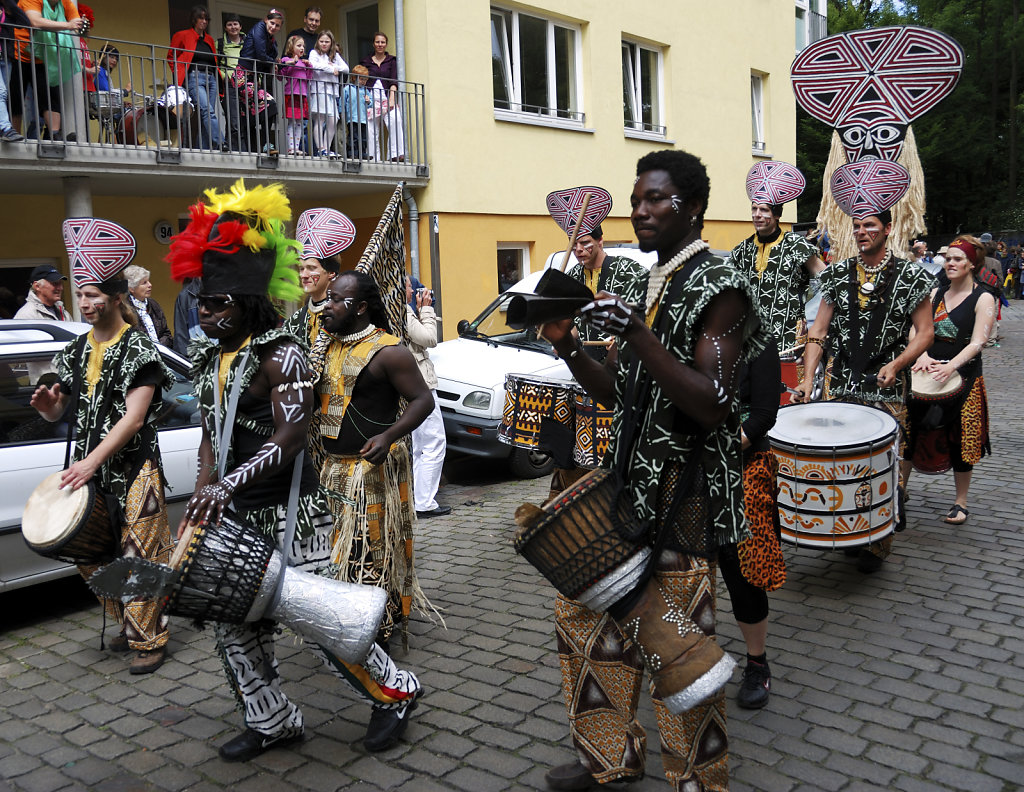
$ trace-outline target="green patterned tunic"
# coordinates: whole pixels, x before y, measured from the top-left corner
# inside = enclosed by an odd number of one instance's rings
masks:
[[[769,248],[767,265],[762,273],[758,273],[756,265],[759,252],[765,247],[757,241],[755,233],[734,248],[728,260],[749,278],[764,325],[775,338],[780,350],[792,348],[796,343],[797,322],[805,317],[805,296],[812,277],[805,264],[818,253],[816,247],[798,234],[786,232]]]
[[[631,463],[630,488],[638,518],[642,521],[654,519],[661,472],[668,460],[686,461],[695,450],[696,436],[676,432],[676,421],[681,414],[657,382],[652,381],[650,405],[645,415]],[[712,520],[719,545],[738,542],[747,535],[743,506],[741,443],[738,399],[734,399],[730,415],[720,426],[707,435],[702,451]],[[747,281],[732,265],[715,256],[694,268],[675,305],[662,304],[658,311],[668,310],[667,337],[660,340],[681,363],[693,365],[696,346],[703,325],[702,314],[714,297],[727,290],[736,289],[744,293],[753,306],[753,293]],[[612,446],[605,458],[605,466],[611,466],[614,455],[614,446],[622,432],[623,402],[632,355],[629,342],[620,338],[619,372],[615,385],[616,398],[612,432]],[[770,338],[761,326],[757,312],[750,311],[743,329],[744,344],[740,361],[752,359],[764,349]],[[645,273],[643,277],[633,282],[620,297],[632,304],[644,304],[649,274]],[[664,289],[668,294],[671,278]]]
[[[622,296],[629,287],[639,279],[645,277],[647,272],[643,266],[629,257],[619,256],[606,256],[602,264],[597,283],[597,291],[603,291]],[[583,321],[581,317],[576,317],[574,321],[581,339],[585,341],[596,340],[601,340],[601,334]],[[567,271],[567,275],[580,282],[586,284],[583,265],[578,263]]]
[[[826,350],[830,358],[831,376],[828,389],[830,398],[852,397],[865,402],[884,402],[903,403],[909,382],[909,366],[900,373],[897,386],[882,389],[874,388],[862,389],[859,383],[854,383],[849,354],[853,349],[868,347],[866,373],[874,373],[897,357],[907,347],[913,312],[929,295],[935,279],[919,265],[903,259],[893,258],[891,265],[895,268],[891,285],[882,305],[874,309],[884,311],[878,331],[866,339],[872,311],[861,311],[859,338],[853,338],[851,300],[857,297],[851,293],[850,279],[856,277],[857,256],[832,264],[822,273],[822,298],[835,307],[829,328]]]
[[[170,388],[174,382],[173,376],[164,363],[155,344],[145,333],[129,328],[117,342],[110,345],[105,352],[100,377],[90,395],[85,375],[93,350],[91,344],[86,341],[80,357],[77,352],[84,337],[69,342],[53,359],[63,392],[70,393],[77,369],[82,379],[75,418],[76,436],[73,457],[74,461],[82,460],[111,430],[126,414],[126,391],[141,385],[155,385],[156,389],[143,426],[125,445],[111,456],[97,471],[97,480],[102,488],[114,495],[124,510],[129,488],[147,460],[159,467],[160,455],[155,422],[161,403],[160,388]]]

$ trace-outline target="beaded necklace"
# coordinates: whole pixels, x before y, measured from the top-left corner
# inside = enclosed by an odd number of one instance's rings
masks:
[[[660,299],[667,280],[676,270],[692,257],[703,251],[709,249],[708,243],[701,239],[697,239],[684,248],[665,264],[658,264],[651,268],[645,304],[647,314],[649,319],[652,310],[657,304]]]

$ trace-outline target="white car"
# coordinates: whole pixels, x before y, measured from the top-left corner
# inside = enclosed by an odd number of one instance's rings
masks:
[[[45,477],[63,467],[66,445],[67,423],[47,423],[29,404],[39,372],[50,370],[53,356],[71,340],[90,328],[87,324],[38,321],[0,320],[0,490],[3,494],[0,504],[0,593],[76,573],[75,567],[37,555],[27,546],[21,534],[21,514],[28,497]],[[166,347],[159,347],[165,362],[174,374],[176,384],[162,396],[164,408],[159,415],[158,436],[168,488],[166,494],[172,527],[176,526],[193,491],[197,470],[197,454],[201,435],[198,413],[188,377],[189,362]]]
[[[561,262],[564,252],[549,255],[543,270],[529,274],[496,299],[471,322],[464,320],[459,323],[460,338],[439,344],[428,352],[438,378],[437,394],[445,426],[448,450],[486,458],[506,459],[514,475],[526,478],[541,476],[552,471],[553,462],[547,455],[535,450],[516,448],[498,440],[505,400],[506,375],[511,373],[551,380],[571,380],[572,376],[564,362],[555,356],[549,343],[538,337],[534,329],[514,330],[505,321],[506,306],[516,293],[532,293],[546,269]],[[610,247],[605,249],[607,254],[629,256],[649,269],[658,260],[655,253],[643,253],[636,247]]]

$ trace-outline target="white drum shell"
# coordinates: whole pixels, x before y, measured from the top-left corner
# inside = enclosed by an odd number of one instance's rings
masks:
[[[853,547],[873,543],[892,533],[899,518],[897,501],[899,430],[897,422],[883,411],[861,405],[827,402],[786,407],[779,413],[784,419],[768,435],[779,465],[778,477],[779,487],[778,506],[783,540],[799,546],[824,548]]]

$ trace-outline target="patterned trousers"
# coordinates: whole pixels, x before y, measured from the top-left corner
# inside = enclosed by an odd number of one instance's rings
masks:
[[[644,772],[646,755],[646,732],[636,719],[644,666],[639,649],[623,636],[613,620],[559,594],[555,608],[557,639],[571,736],[581,761],[599,783],[639,776]],[[678,792],[698,792],[702,790],[727,790],[728,780],[725,691],[679,715],[672,714],[651,689],[666,776]],[[704,559],[664,550],[654,576],[670,605],[684,611],[709,637],[715,634],[715,566]]]
[[[275,650],[275,637],[282,629],[271,620],[238,625],[217,623],[215,630],[218,647],[231,685],[245,717],[246,726],[264,735],[275,737],[287,737],[303,733],[303,718],[300,709],[282,692]],[[377,708],[390,709],[405,706],[421,688],[415,675],[398,667],[382,648],[374,644],[361,665],[346,663],[318,644],[309,644],[309,648],[321,658],[327,668],[360,696]],[[327,512],[313,517],[313,534],[304,539],[293,541],[288,560],[289,567],[313,573],[326,566],[330,557],[333,521]],[[284,511],[282,507],[274,539],[279,546],[284,530]]]
[[[124,509],[124,522],[121,527],[121,556],[136,557],[164,564],[169,562],[172,545],[159,466],[149,459],[129,488]],[[111,599],[102,600],[107,614],[122,625],[131,649],[145,651],[161,648],[168,643],[168,618],[153,599],[136,599],[126,603]],[[98,569],[99,565],[78,565],[79,572],[86,581]]]

